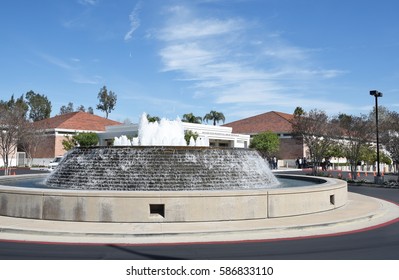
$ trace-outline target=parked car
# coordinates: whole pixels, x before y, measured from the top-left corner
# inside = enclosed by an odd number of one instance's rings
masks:
[[[64,156],[57,156],[49,163],[48,168],[48,170],[51,171],[55,170],[55,169],[59,164],[61,161],[63,157]]]

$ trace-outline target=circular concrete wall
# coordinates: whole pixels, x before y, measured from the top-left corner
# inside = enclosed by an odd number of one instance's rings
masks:
[[[294,178],[298,180],[317,180],[321,184],[301,187],[243,190],[189,191],[94,191],[47,189],[12,187],[6,184],[11,180],[34,178],[30,176],[4,176],[0,178],[0,215],[14,217],[49,220],[101,222],[141,222],[146,223],[157,222],[205,222],[262,219],[300,215],[331,210],[345,205],[347,198],[347,183],[341,180],[328,178],[322,179],[313,177],[285,175],[281,177]]]

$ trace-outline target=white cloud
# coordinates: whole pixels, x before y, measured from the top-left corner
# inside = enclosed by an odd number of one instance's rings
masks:
[[[138,2],[135,6],[130,15],[129,16],[130,26],[130,30],[125,34],[124,39],[126,41],[130,40],[132,38],[133,34],[137,29],[140,25],[139,13],[141,6],[141,2]]]
[[[97,4],[98,2],[98,0],[78,0],[78,3],[84,5],[91,5],[93,6]]]
[[[186,22],[176,22],[170,25],[165,28],[160,32],[159,37],[161,40],[168,41],[182,40],[183,41],[190,40],[194,40],[204,38],[209,39],[209,37],[217,36],[231,33],[243,29],[243,21],[238,19],[229,19],[224,21],[217,19],[196,19]]]
[[[43,59],[49,63],[54,65],[58,67],[66,70],[70,70],[74,69],[74,67],[63,60],[61,59],[48,54],[42,53],[37,54]]]
[[[169,45],[162,49],[160,53],[165,66],[163,71],[181,71],[190,73],[191,75],[195,75],[200,71],[199,67],[207,65],[211,63],[215,60],[215,54],[210,51],[202,49],[199,45],[193,42],[191,43],[183,44]]]
[[[182,6],[176,6],[169,10],[172,16],[158,32],[157,37],[164,45],[159,52],[163,65],[163,71],[175,71],[181,80],[191,81],[195,90],[195,98],[211,97],[216,104],[223,104],[244,103],[251,106],[258,106],[262,104],[285,106],[298,106],[304,102],[319,106],[327,104],[325,100],[319,101],[315,98],[304,99],[302,95],[307,92],[318,83],[323,84],[324,79],[332,79],[347,72],[336,69],[323,69],[312,56],[321,50],[309,49],[296,46],[286,42],[274,33],[259,32],[264,36],[254,35],[252,28],[257,28],[256,24],[249,23],[241,19],[233,18],[224,19],[207,17],[197,18],[193,12]],[[298,105],[293,105],[296,101]]]

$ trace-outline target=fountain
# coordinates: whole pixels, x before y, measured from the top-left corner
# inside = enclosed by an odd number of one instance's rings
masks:
[[[256,151],[244,149],[226,149],[214,148],[167,146],[154,146],[146,147],[123,146],[119,147],[105,147],[83,148],[76,149],[67,154],[63,162],[47,179],[47,185],[54,188],[69,189],[137,191],[173,191],[261,189],[278,185],[278,181],[272,173],[265,162]]]
[[[159,122],[149,123],[145,113],[141,116],[138,137],[131,140],[124,135],[114,139],[114,146],[108,147],[78,148],[68,153],[58,167],[47,179],[46,184],[54,188],[69,189],[135,191],[172,191],[260,189],[276,186],[278,182],[266,163],[255,150],[243,149],[226,149],[203,147],[203,141],[195,141],[192,137],[188,147],[184,135],[184,130],[180,120],[171,121],[163,119]]]
[[[108,147],[76,148],[67,154],[54,172],[47,177],[46,184],[54,189],[0,187],[0,215],[18,217],[49,220],[103,222],[127,222],[150,223],[231,221],[264,219],[299,215],[335,209],[346,204],[347,197],[347,184],[339,180],[296,176],[296,180],[316,181],[319,185],[308,185],[296,188],[279,188],[279,183],[265,162],[256,151],[248,149],[225,149],[205,147],[209,140],[205,139],[196,142],[192,139],[187,147],[180,120],[173,121],[163,120],[159,123],[149,123],[144,114],[140,121],[138,137],[132,139],[122,136],[114,140],[115,146]]]

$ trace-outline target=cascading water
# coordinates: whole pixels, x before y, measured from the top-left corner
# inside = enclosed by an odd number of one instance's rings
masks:
[[[180,120],[172,121],[164,119],[159,123],[149,123],[144,113],[140,121],[138,137],[131,140],[124,136],[115,139],[113,147],[77,148],[68,153],[58,167],[47,179],[47,185],[57,188],[75,189],[110,190],[146,190],[150,191],[219,190],[257,189],[273,187],[280,184],[264,160],[257,151],[246,149],[232,149],[201,147],[199,146],[209,145],[209,140],[200,139],[191,139],[188,147],[184,137],[184,130]]]

